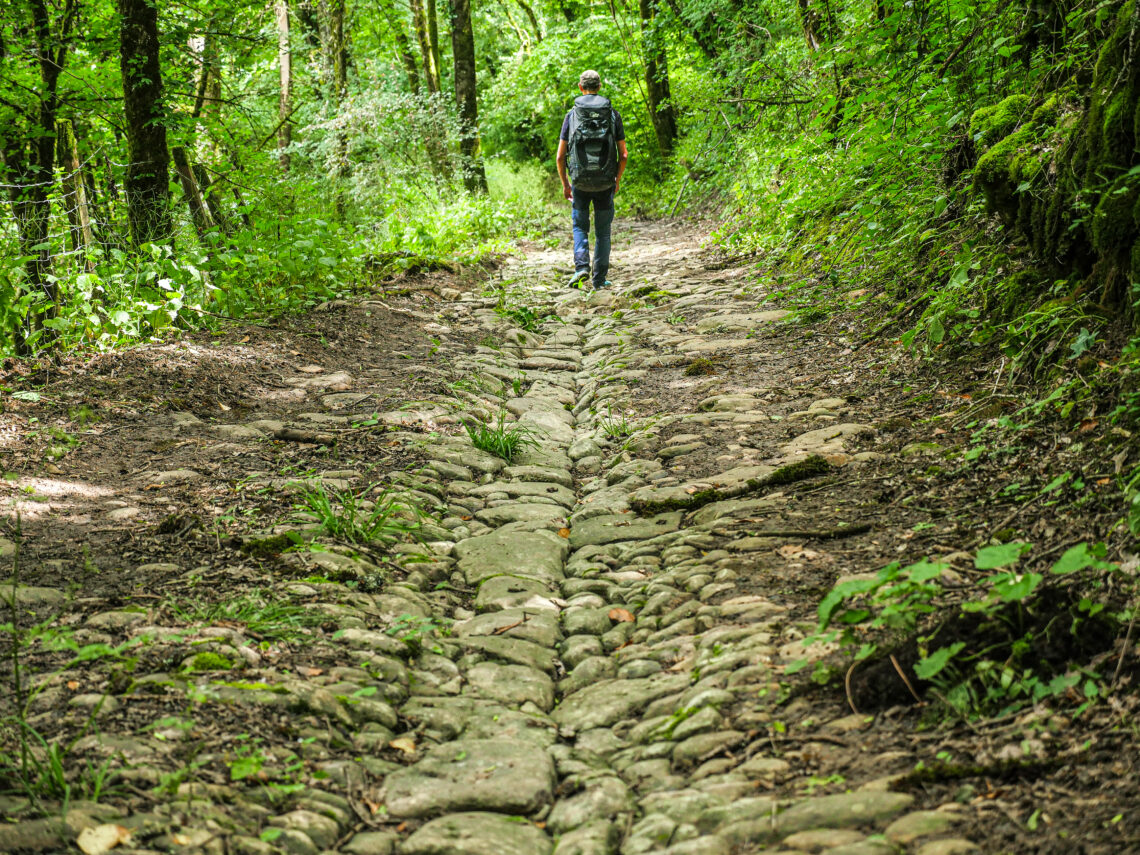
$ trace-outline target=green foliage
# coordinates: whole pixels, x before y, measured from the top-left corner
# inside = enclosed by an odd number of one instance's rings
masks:
[[[370,487],[356,493],[349,490],[328,489],[322,484],[306,488],[296,509],[316,520],[324,534],[346,542],[386,547],[409,536],[415,537],[423,518],[422,511],[402,497],[398,497],[389,491],[382,491],[372,500],[365,499]]]
[[[538,441],[533,431],[519,423],[506,424],[506,410],[501,410],[494,425],[473,419],[465,421],[464,426],[473,446],[510,462],[527,447],[538,447]]]
[[[1104,559],[1105,545],[1082,543],[1069,549],[1049,567],[1048,575],[1018,567],[1033,548],[1027,543],[1013,542],[984,547],[975,554],[974,565],[978,571],[995,571],[982,578],[964,600],[952,593],[960,586],[947,582],[948,565],[924,560],[904,567],[896,561],[872,576],[839,583],[818,605],[819,640],[837,640],[859,661],[873,656],[882,644],[916,643],[918,655],[913,667],[916,677],[932,686],[951,709],[963,715],[1001,714],[1050,697],[1065,695],[1078,683],[1089,683],[1081,699],[1086,703],[1104,692],[1104,687],[1078,658],[1086,643],[1096,644],[1106,625],[1118,629],[1130,616],[1128,612],[1111,613],[1107,579],[1123,580],[1118,567]],[[1056,648],[1073,650],[1068,658],[1057,658]],[[1042,649],[1053,649],[1049,656],[1042,656]],[[1059,602],[1070,604],[1058,611]]]
[[[169,607],[176,617],[191,626],[225,623],[244,625],[253,636],[263,639],[282,641],[300,641],[310,636],[308,629],[322,624],[322,617],[303,607],[284,601],[268,590],[254,590],[221,602],[198,601],[189,603],[170,602]],[[198,667],[198,657],[194,657],[195,670],[213,670],[205,667]],[[231,663],[218,666],[222,669],[233,667]],[[206,653],[198,656],[215,655]]]

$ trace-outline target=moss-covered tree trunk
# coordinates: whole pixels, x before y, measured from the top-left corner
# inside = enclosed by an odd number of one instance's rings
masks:
[[[424,72],[424,81],[430,95],[439,92],[441,87],[439,73],[434,59],[427,16],[423,0],[409,0],[412,17],[413,28],[420,50]]]
[[[167,144],[165,108],[163,102],[163,85],[159,57],[158,11],[154,0],[118,0],[120,19],[120,66],[122,74],[128,157],[124,183],[132,242],[137,247],[147,243],[169,242],[173,232],[169,203],[169,152]]]
[[[480,151],[480,141],[477,111],[476,66],[475,48],[471,16],[470,0],[451,0],[451,31],[454,72],[455,95],[460,121],[460,147],[465,185],[470,192],[487,193],[486,177]]]

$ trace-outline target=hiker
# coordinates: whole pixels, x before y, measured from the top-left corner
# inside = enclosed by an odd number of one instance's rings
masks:
[[[562,126],[557,154],[557,164],[565,198],[572,201],[572,217],[575,271],[567,285],[580,288],[591,273],[589,238],[591,201],[594,207],[595,243],[592,270],[592,284],[597,290],[613,284],[607,279],[611,242],[611,226],[614,215],[614,198],[627,162],[627,151],[623,121],[608,99],[599,95],[601,80],[598,71],[586,70],[580,75],[579,86],[582,95],[575,99],[574,106],[566,115]]]

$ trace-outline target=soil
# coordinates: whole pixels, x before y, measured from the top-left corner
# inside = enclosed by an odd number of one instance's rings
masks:
[[[9,392],[36,392],[39,398],[4,396],[0,440],[7,537],[18,542],[19,584],[67,590],[73,603],[61,620],[77,628],[92,614],[139,608],[153,624],[177,625],[179,612],[226,604],[299,572],[274,552],[251,554],[247,545],[297,517],[298,494],[281,484],[351,470],[367,485],[396,470],[414,471],[424,460],[394,436],[464,434],[456,416],[425,404],[448,394],[465,376],[456,356],[479,348],[489,328],[452,326],[442,313],[456,293],[484,286],[458,274],[438,272],[390,283],[383,294],[325,304],[307,315],[201,333],[112,353],[70,354],[55,364],[8,363],[0,382]],[[843,400],[840,419],[874,426],[873,459],[840,462],[826,475],[778,488],[788,500],[746,518],[726,518],[713,534],[733,538],[777,532],[817,532],[835,537],[783,536],[739,557],[740,583],[730,596],[761,593],[806,627],[836,580],[930,557],[947,562],[966,586],[987,574],[973,569],[972,552],[992,541],[1024,540],[1035,547],[1022,569],[1043,572],[1063,549],[1078,543],[1106,541],[1109,560],[1135,567],[1132,542],[1122,531],[1119,473],[1135,462],[1135,443],[1105,418],[1075,430],[1023,413],[1033,389],[1004,377],[1001,356],[983,352],[919,360],[891,337],[861,338],[879,319],[851,305],[814,324],[788,318],[745,333],[713,334],[740,344],[711,356],[685,355],[634,380],[630,420],[695,409],[709,395],[754,389],[772,420],[736,429],[726,443],[696,450],[666,469],[685,481],[706,478],[790,440],[816,424],[791,417],[824,396]],[[824,669],[785,677],[783,721],[833,721],[854,710],[875,718],[874,728],[831,738],[754,721],[782,757],[796,759],[795,774],[770,785],[774,794],[842,792],[847,783],[895,774],[922,807],[958,801],[969,821],[955,830],[988,853],[1140,853],[1135,633],[1127,642],[1115,632],[1089,648],[1059,654],[1100,675],[1117,673],[1112,694],[1077,713],[1077,699],[1064,698],[984,720],[956,718],[921,684],[909,688],[885,657],[845,674],[851,660],[834,657]],[[727,261],[701,246],[703,234],[690,224],[625,223],[615,250],[653,243],[664,248],[653,271],[653,292],[668,292],[670,281],[746,284],[756,278],[756,264]],[[194,724],[196,752],[237,751],[251,732],[282,756],[296,749],[298,731],[292,712],[234,705]],[[21,667],[59,689],[57,710],[41,710],[35,724],[49,741],[80,736],[88,723],[67,713],[72,695],[115,689],[119,664],[68,670],[66,687],[52,673],[66,662],[64,655],[35,646]],[[281,671],[319,674],[345,665],[333,645],[267,637],[266,654]],[[143,731],[159,719],[184,715],[185,703],[159,693],[133,701],[119,729]],[[177,670],[183,649],[158,642],[138,651],[128,667],[132,675]],[[297,425],[310,438],[240,441],[224,429],[261,420]],[[564,247],[551,252],[532,247],[515,266],[557,270]],[[111,799],[150,809],[163,798],[139,783]],[[709,311],[697,303],[675,309],[678,329],[689,329]],[[637,301],[638,271],[613,271],[627,302]],[[1019,431],[978,431],[1002,416],[1028,425]],[[674,423],[652,439],[660,449],[689,429]],[[339,373],[347,378],[309,391],[298,382]],[[676,352],[647,334],[637,345],[667,357]],[[319,399],[346,392],[359,395],[331,408]],[[427,414],[401,425],[375,414]],[[1064,486],[1046,494],[1042,489],[1065,471],[1072,474]],[[755,311],[762,292],[741,300],[741,311]],[[402,763],[400,750],[387,749],[383,757]],[[971,460],[965,452],[997,441]]]

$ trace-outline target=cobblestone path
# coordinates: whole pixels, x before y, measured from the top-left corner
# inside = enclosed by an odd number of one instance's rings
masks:
[[[509,462],[475,448],[461,431],[393,433],[390,440],[422,450],[426,466],[387,478],[434,517],[426,527],[429,561],[407,546],[401,572],[372,594],[319,579],[375,574],[367,559],[346,550],[291,554],[303,572],[275,588],[330,622],[310,630],[311,670],[300,675],[276,668],[254,629],[225,622],[193,628],[156,626],[136,610],[109,611],[84,618],[87,638],[117,642],[144,634],[170,650],[167,669],[132,675],[130,691],[85,697],[101,726],[78,746],[97,759],[110,756],[130,788],[125,795],[71,804],[63,834],[102,852],[95,837],[118,825],[133,832],[115,851],[388,855],[726,855],[730,853],[962,855],[980,850],[962,836],[966,813],[959,804],[922,804],[889,784],[922,757],[905,751],[874,752],[874,716],[851,713],[841,688],[825,703],[788,698],[781,674],[788,663],[828,652],[802,643],[819,597],[844,569],[811,535],[843,535],[843,524],[792,501],[786,486],[842,468],[851,479],[877,455],[868,450],[875,415],[819,384],[811,401],[786,394],[809,351],[793,365],[751,335],[783,314],[744,300],[738,271],[707,269],[691,233],[627,225],[615,256],[625,279],[613,293],[574,292],[553,284],[564,265],[560,253],[534,254],[501,270],[511,305],[557,310],[536,332],[512,326],[492,300],[471,293],[443,303],[433,328],[484,327],[489,338],[482,347],[444,350],[462,378],[454,406],[494,419],[501,409],[541,440]],[[208,719],[250,734],[246,743],[174,763],[171,752]],[[49,850],[59,844],[59,821],[38,819],[0,826],[0,851]],[[117,730],[123,710],[147,692],[164,698],[164,715],[148,728]],[[258,727],[276,728],[286,719],[295,730],[294,753],[256,750]],[[747,383],[726,388],[705,374],[727,355],[750,361]],[[812,562],[833,562],[810,594],[789,592],[780,577],[811,570]],[[436,402],[402,414],[409,429],[444,420]],[[237,670],[224,678],[180,665],[207,654]],[[251,421],[230,431],[233,442],[255,442],[265,419]],[[130,793],[166,787],[166,800],[131,808]],[[48,589],[23,589],[24,601],[54,598]],[[206,773],[223,762],[231,780]],[[355,474],[325,472],[328,484]]]

